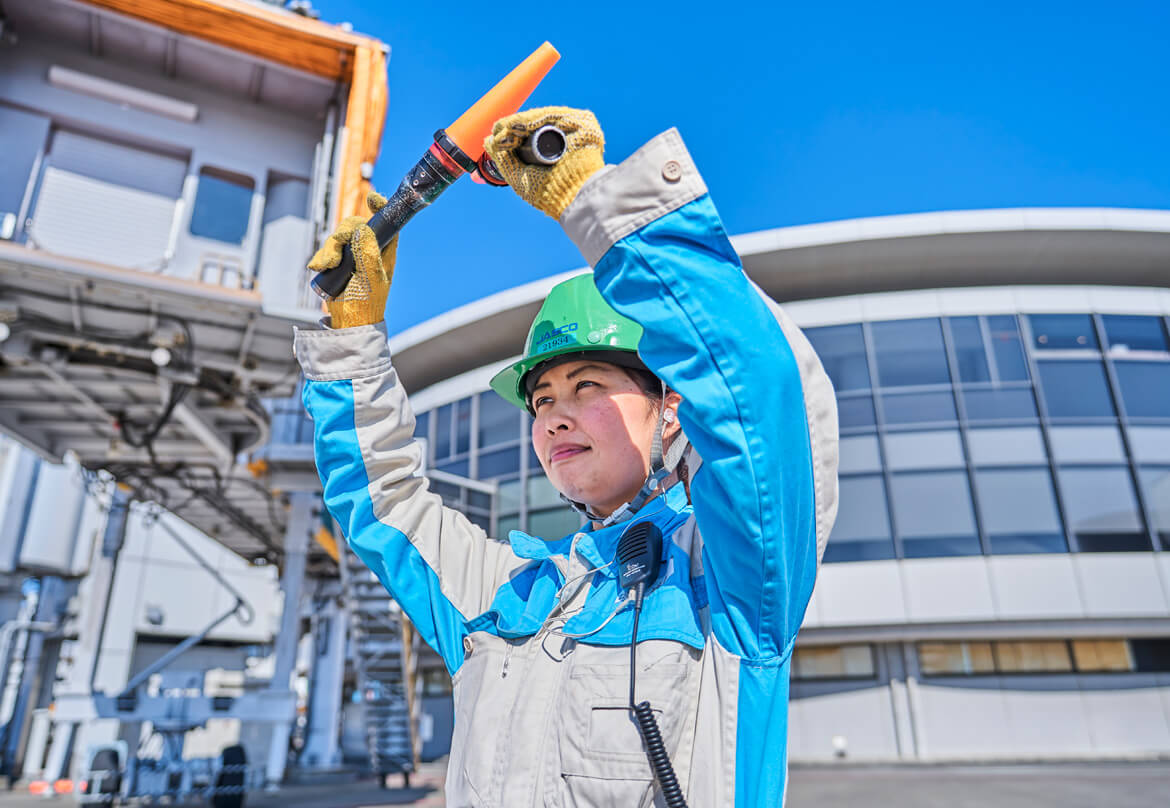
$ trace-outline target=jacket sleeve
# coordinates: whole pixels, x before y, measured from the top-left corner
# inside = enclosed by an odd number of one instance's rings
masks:
[[[767,659],[788,654],[802,620],[836,510],[837,418],[832,387],[809,343],[779,307],[763,296],[745,275],[705,187],[677,131],[672,129],[651,141],[629,159],[590,178],[560,219],[595,271],[595,281],[602,295],[619,311],[645,328],[638,350],[648,367],[684,398],[679,411],[682,427],[703,460],[691,483],[693,506],[703,540],[702,558],[713,631],[727,649],[750,659]]]
[[[469,632],[468,622],[486,611],[499,585],[508,580],[508,573],[525,562],[515,556],[507,543],[486,538],[484,531],[457,511],[444,507],[419,473],[421,461],[420,444],[413,439],[415,419],[391,362],[384,324],[336,330],[297,330],[294,347],[306,379],[302,399],[314,423],[315,457],[322,483],[324,503],[345,532],[348,544],[400,604],[426,641],[442,656],[452,675],[463,661],[462,637]]]

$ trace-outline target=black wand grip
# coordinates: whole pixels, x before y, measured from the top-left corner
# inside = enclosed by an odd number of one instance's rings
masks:
[[[426,207],[466,171],[440,148],[440,143],[436,142],[406,175],[385,206],[370,218],[367,223],[376,237],[380,250],[384,249],[394,237],[416,213]],[[344,245],[339,266],[319,272],[310,283],[314,291],[325,300],[335,299],[342,294],[355,270],[355,263],[350,245]]]

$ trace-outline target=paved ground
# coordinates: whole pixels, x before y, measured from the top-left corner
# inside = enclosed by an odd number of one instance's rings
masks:
[[[857,766],[793,767],[791,774],[788,808],[871,808],[884,805],[902,808],[1156,808],[1170,807],[1170,762],[1150,763],[1099,763],[987,766],[941,766],[877,767]],[[249,795],[246,808],[392,808],[399,806],[438,808],[445,805],[441,786],[444,772],[442,764],[427,764],[412,778],[411,789],[402,789],[400,777],[391,778],[392,789],[379,789],[373,781],[290,787],[275,793],[254,793]],[[0,793],[0,808],[48,808],[55,804],[64,808],[75,804],[70,796],[50,799],[29,796],[24,788]]]
[[[1170,762],[1116,764],[1092,763],[995,766],[833,767],[794,767],[791,772],[788,808],[856,808],[875,806],[895,806],[902,808],[1070,808],[1163,808],[1170,805]]]

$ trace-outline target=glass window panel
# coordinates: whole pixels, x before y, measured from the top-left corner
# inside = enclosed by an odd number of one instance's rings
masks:
[[[841,429],[873,427],[876,422],[872,396],[867,396],[839,398],[837,403],[839,424]]]
[[[1135,458],[1140,462],[1163,462],[1170,463],[1170,427],[1132,426],[1128,429],[1131,450]]]
[[[1170,550],[1170,467],[1158,467],[1144,466],[1139,468],[1138,473],[1147,508],[1153,523],[1152,527],[1162,550]]]
[[[1165,327],[1160,317],[1147,316],[1103,315],[1102,320],[1111,352],[1144,351],[1168,351],[1168,345]]]
[[[972,462],[976,465],[1029,465],[1048,462],[1040,430],[1034,427],[1003,427],[999,428],[978,428],[968,430],[968,444]]]
[[[839,456],[838,473],[843,474],[881,471],[881,462],[877,437],[873,435],[859,435],[850,437],[841,437],[839,443]]]
[[[564,506],[559,493],[545,475],[531,477],[528,482],[528,504],[530,509],[537,509],[552,506]]]
[[[898,470],[953,467],[965,465],[964,454],[958,431],[952,430],[896,433],[888,433],[885,437],[886,460],[891,469]]]
[[[891,537],[884,483],[881,476],[842,477],[839,482],[839,509],[825,553],[824,561],[829,563],[893,558],[895,554]]]
[[[1076,668],[1080,672],[1127,672],[1133,669],[1133,662],[1130,655],[1128,643],[1122,639],[1113,640],[1072,640],[1073,656]]]
[[[451,431],[453,405],[449,404],[440,407],[435,411],[436,415],[435,443],[433,457],[437,459],[444,459],[452,454]]]
[[[428,438],[428,431],[430,415],[430,411],[419,414],[416,414],[416,426],[414,432],[414,437]]]
[[[919,664],[923,675],[966,675],[994,673],[995,668],[990,642],[924,642],[918,644]]]
[[[1018,327],[1017,318],[1013,315],[987,316],[987,322],[996,368],[996,374],[999,381],[1004,382],[1029,380],[1029,374]]]
[[[462,490],[459,486],[437,481],[432,479],[429,482],[429,489],[440,496],[446,506],[458,509],[462,507]]]
[[[532,535],[550,540],[555,540],[576,532],[582,527],[584,521],[582,517],[567,507],[563,506],[556,509],[530,513],[528,517],[528,532]]]
[[[455,454],[462,454],[470,451],[471,417],[471,399],[465,399],[454,403],[457,407],[456,424],[456,439]]]
[[[1080,549],[1089,552],[1145,551],[1150,549],[1149,542],[1144,532],[1131,479],[1128,470],[1123,468],[1103,468],[1081,469],[1060,468],[1058,472],[1065,512]]]
[[[992,554],[1018,554],[1068,551],[1049,469],[1039,469],[981,470],[976,472],[975,478],[983,526],[989,537]]]
[[[484,511],[490,511],[491,507],[491,495],[485,492],[472,490],[468,490],[468,504],[470,507]]]
[[[1053,417],[1075,417],[1116,416],[1102,364],[1097,361],[1042,361],[1037,364],[1049,415]]]
[[[522,484],[522,480],[513,480],[500,483],[498,489],[498,506],[500,513],[505,514],[514,513],[520,509]]]
[[[1002,673],[1072,672],[1072,663],[1067,643],[1063,641],[1001,641],[993,644],[997,670]]]
[[[1073,426],[1053,426],[1048,430],[1053,454],[1058,463],[1067,463],[1125,462],[1125,453],[1119,429],[1113,426],[1085,427]]]
[[[1147,362],[1119,361],[1114,363],[1120,389],[1126,412],[1130,417],[1160,418],[1170,420],[1170,362]]]
[[[198,185],[189,228],[192,235],[232,244],[242,244],[246,235],[250,218],[254,184],[253,178],[205,167],[200,170]]]
[[[806,329],[804,333],[816,351],[825,369],[837,391],[869,389],[870,382],[861,324],[844,325]]]
[[[1086,314],[1051,314],[1047,315],[1031,315],[1029,319],[1033,336],[1033,346],[1040,350],[1097,348],[1098,345],[1091,316]]]
[[[1129,641],[1134,662],[1134,669],[1139,672],[1170,672],[1170,640],[1162,638],[1156,639],[1133,639]]]
[[[460,460],[437,464],[435,468],[440,471],[463,477],[468,477],[470,472],[469,463],[469,459]]]
[[[983,421],[1037,419],[1037,411],[1034,397],[1031,389],[965,389],[962,393],[968,421]]]
[[[799,680],[854,678],[871,678],[876,674],[872,650],[869,645],[847,645],[845,646],[813,647],[797,648],[794,654],[793,677]]]
[[[498,518],[497,534],[501,537],[507,537],[512,530],[520,530],[520,519],[518,515],[514,516],[504,517]]]
[[[478,479],[488,479],[518,472],[520,461],[520,450],[518,446],[506,449],[493,451],[480,454],[478,460]]]
[[[882,396],[884,417],[887,424],[934,423],[954,422],[957,420],[953,395],[950,391],[935,393],[887,394]]]
[[[520,417],[521,411],[514,407],[494,392],[480,393],[479,401],[478,446],[481,448],[520,440]]]
[[[978,317],[951,317],[949,321],[960,379],[964,382],[979,382],[992,381],[985,350],[982,331]]]
[[[902,540],[905,557],[925,557],[981,554],[981,548],[976,531],[967,473],[963,471],[935,471],[924,473],[900,473],[893,476],[891,500],[896,524]]]
[[[940,320],[933,318],[873,323],[871,326],[880,383],[884,387],[913,385],[944,384],[951,381],[944,348]]]

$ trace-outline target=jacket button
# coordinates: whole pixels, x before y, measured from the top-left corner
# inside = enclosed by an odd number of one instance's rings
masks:
[[[465,657],[470,655],[472,652],[474,647],[474,643],[469,635],[463,638],[463,646],[465,653]]]
[[[662,171],[662,175],[665,180],[669,182],[677,182],[681,179],[682,173],[682,168],[679,162],[674,160],[668,160],[663,166]]]

